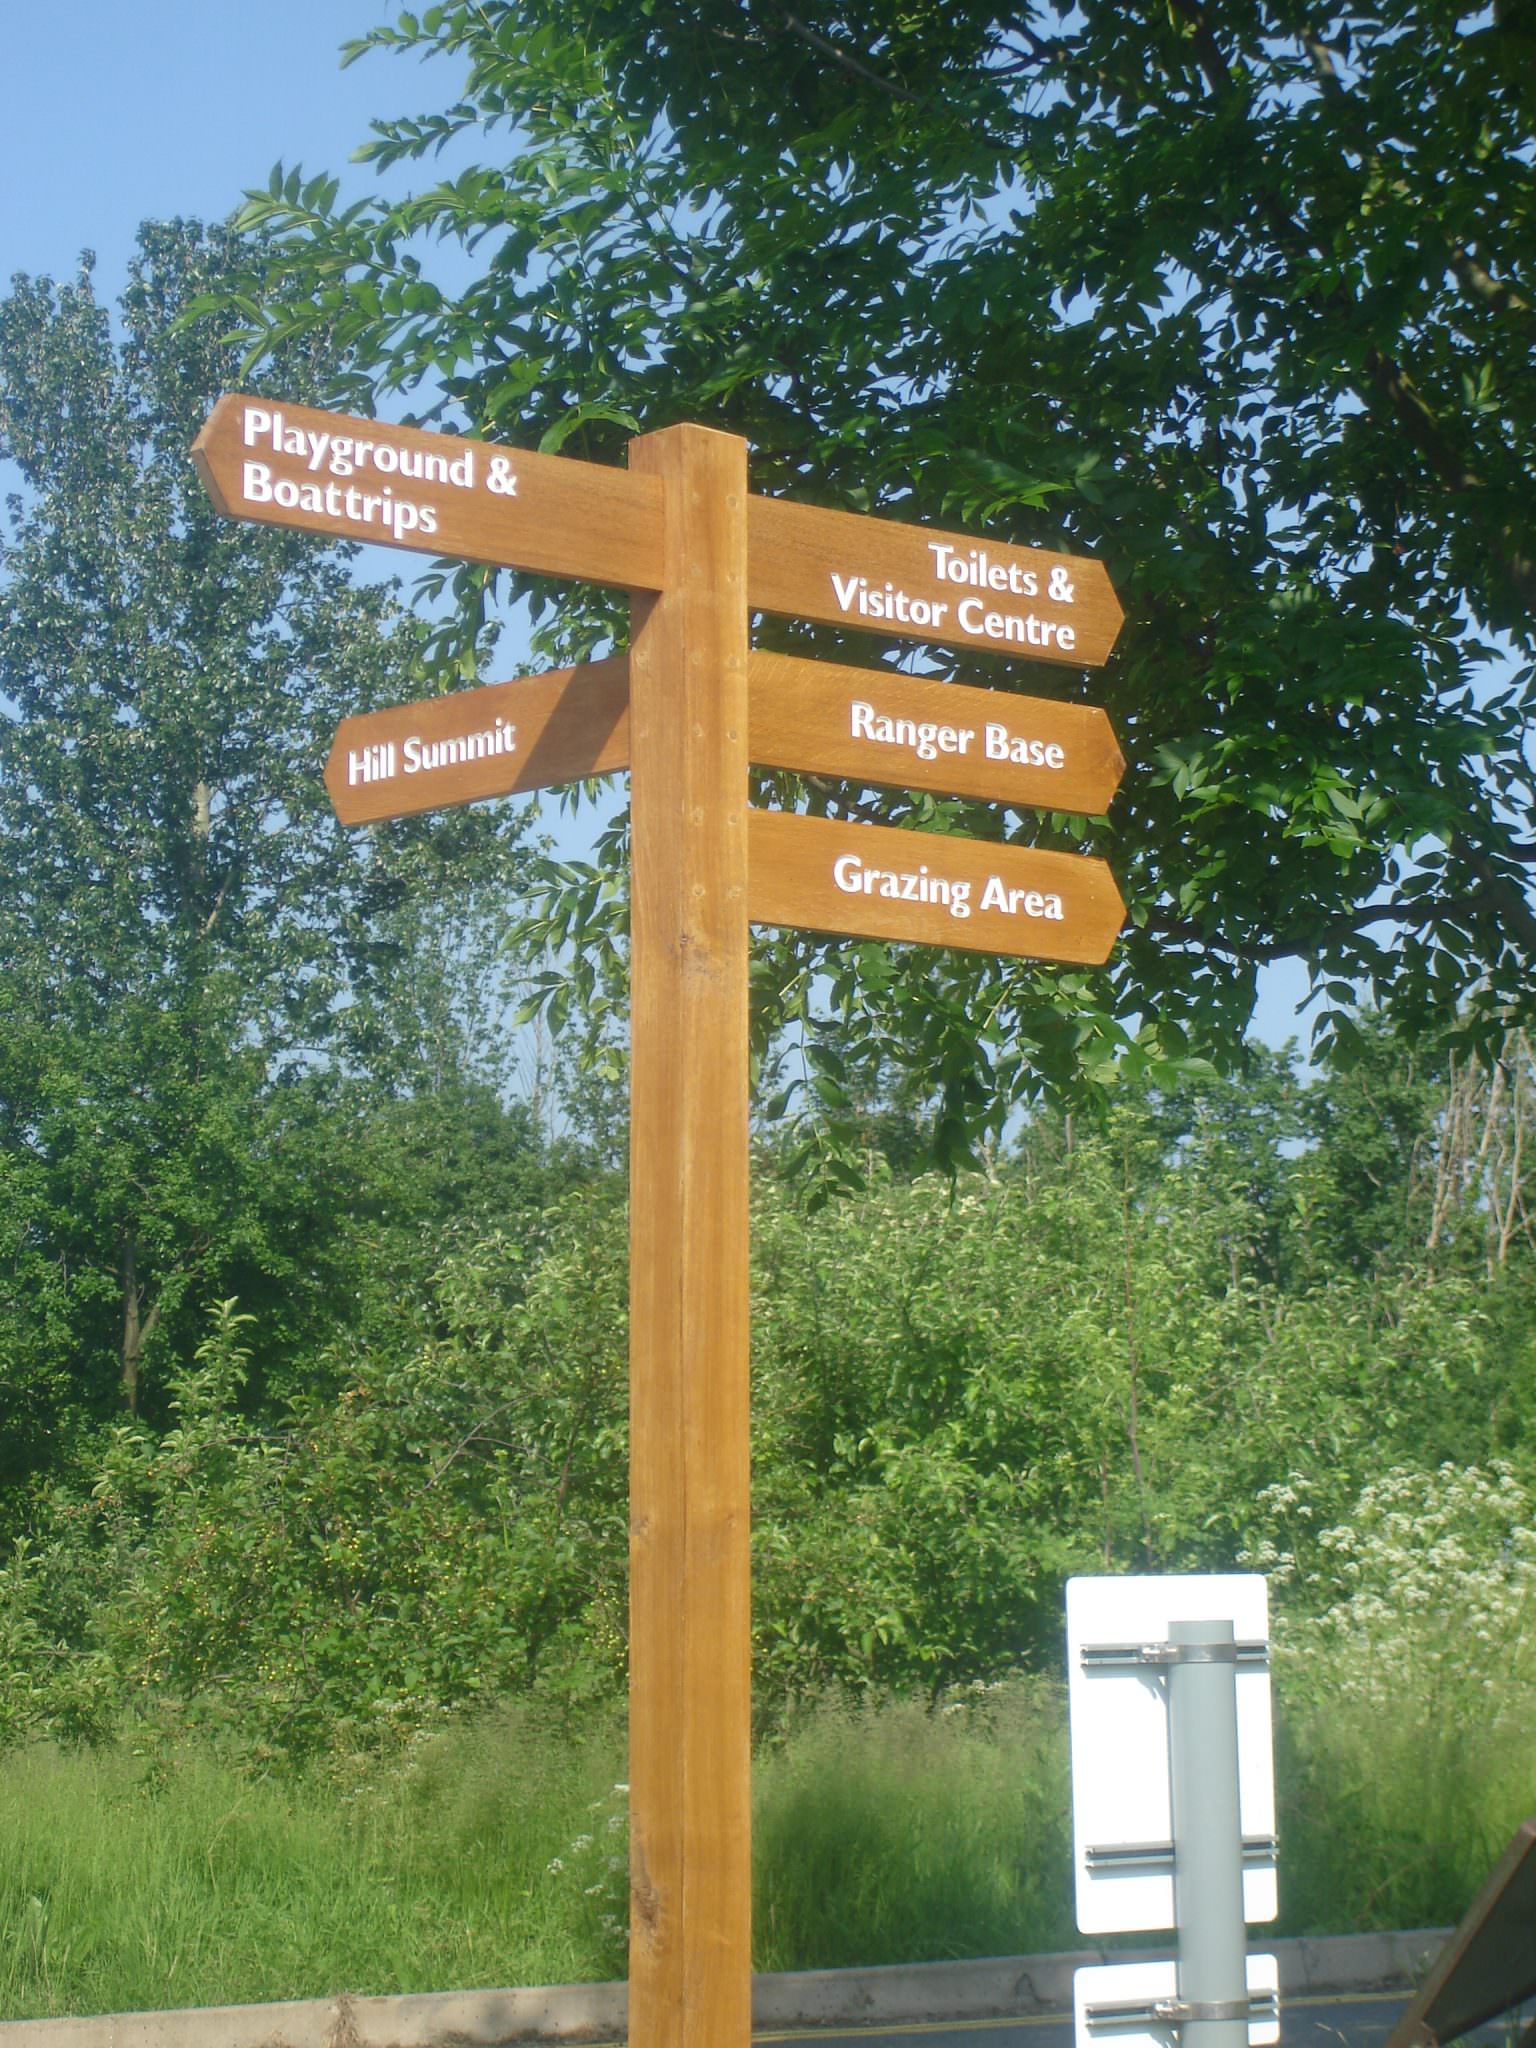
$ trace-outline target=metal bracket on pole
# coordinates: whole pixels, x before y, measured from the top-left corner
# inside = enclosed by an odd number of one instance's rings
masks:
[[[1166,1668],[1179,1665],[1224,1663],[1251,1667],[1268,1667],[1269,1647],[1265,1641],[1228,1641],[1208,1643],[1186,1643],[1176,1642],[1084,1644],[1079,1652],[1084,1669],[1127,1668]]]
[[[1174,1846],[1171,1841],[1158,1842],[1092,1845],[1085,1850],[1084,1855],[1088,1868],[1095,1871],[1163,1866],[1173,1864]],[[1241,1847],[1244,1862],[1259,1865],[1272,1863],[1277,1855],[1277,1841],[1274,1835],[1243,1836]]]
[[[1199,2001],[1178,1997],[1137,2000],[1087,2005],[1085,2013],[1090,2029],[1145,2028],[1150,2025],[1181,2029],[1190,2022],[1229,2021],[1273,2020],[1278,2015],[1278,1998],[1274,1993],[1264,1992],[1237,2000]]]
[[[1068,1681],[1072,1731],[1074,1853],[1078,1925],[1088,1935],[1174,1928],[1177,1953],[1085,1965],[1074,1978],[1074,2048],[1276,2048],[1280,2035],[1278,1970],[1273,1955],[1248,1954],[1248,1922],[1274,1919],[1277,1852],[1265,1585],[1256,1574],[1074,1579],[1067,1586]]]
[[[1183,2039],[1193,2048],[1248,2048],[1246,1962],[1247,1942],[1243,1895],[1236,1677],[1238,1647],[1232,1621],[1173,1621],[1169,1630],[1170,1665],[1168,1683],[1168,1719],[1176,1922],[1178,1938],[1177,1995],[1186,2010]]]

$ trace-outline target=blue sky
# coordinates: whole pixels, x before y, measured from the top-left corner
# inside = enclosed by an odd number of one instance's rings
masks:
[[[55,9],[12,7],[5,25],[7,61],[0,97],[0,279],[19,271],[68,277],[85,247],[96,251],[99,295],[117,297],[141,220],[184,214],[216,219],[236,206],[247,187],[264,184],[275,160],[344,175],[354,194],[376,188],[373,171],[346,166],[374,119],[443,105],[459,81],[446,64],[425,68],[416,58],[374,53],[342,71],[339,46],[393,13],[386,0],[260,0],[252,6],[221,0],[68,0]],[[1301,970],[1286,966],[1264,975],[1259,1032],[1274,1043],[1299,1032],[1292,1012],[1306,985]],[[368,549],[367,574],[398,573],[399,560]],[[559,831],[572,853],[587,833],[580,822]]]
[[[182,213],[213,219],[232,209],[248,186],[263,184],[275,159],[339,172],[375,117],[428,105],[455,82],[445,68],[440,82],[413,59],[373,55],[344,71],[339,68],[339,46],[389,14],[370,0],[261,0],[249,6],[225,0],[68,0],[60,8],[12,8],[5,30],[7,60],[0,100],[0,272],[70,274],[81,247],[95,248],[103,296],[114,296],[124,279],[138,222]],[[359,191],[373,182],[372,173],[353,170]]]

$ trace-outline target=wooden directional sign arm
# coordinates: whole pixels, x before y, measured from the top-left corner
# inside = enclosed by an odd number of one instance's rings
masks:
[[[754,496],[749,505],[749,593],[753,608],[898,637],[932,640],[1011,657],[1085,667],[1105,662],[1124,618],[1103,566],[1090,558],[977,540],[913,524],[803,505],[789,500]]]
[[[1105,962],[1124,919],[1124,904],[1105,862],[1073,855],[755,809],[750,815],[750,913],[753,921],[869,938],[940,945],[980,952],[1094,965]]]
[[[244,395],[221,397],[193,446],[193,458],[218,509],[262,523],[642,591],[658,591],[662,580],[660,493],[651,475]],[[1092,559],[973,539],[912,524],[754,496],[748,500],[748,603],[756,609],[1027,659],[1084,667],[1106,660],[1123,617],[1103,567]]]
[[[637,590],[657,590],[661,581],[660,491],[654,478],[622,469],[231,393],[219,400],[193,446],[193,459],[217,509],[255,522]]]
[[[749,658],[748,748],[753,763],[880,786],[920,789],[1066,813],[1103,813],[1125,765],[1106,717],[1095,708],[754,651]],[[326,784],[341,822],[356,824],[623,771],[630,763],[627,656],[351,717],[340,725],[326,768]]]
[[[355,825],[573,782],[629,767],[628,711],[629,661],[617,656],[578,667],[473,689],[345,719],[340,723],[325,769],[325,782],[340,823]]]
[[[917,788],[1070,814],[1104,814],[1118,786],[1126,764],[1102,709],[766,652],[753,652],[750,742],[753,763],[889,787]]]

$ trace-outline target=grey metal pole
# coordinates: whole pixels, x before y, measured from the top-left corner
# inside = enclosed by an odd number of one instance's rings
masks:
[[[1246,1926],[1243,1905],[1234,1628],[1231,1620],[1171,1623],[1169,1639],[1176,1652],[1168,1672],[1172,1820],[1179,2001],[1194,2009],[1181,2027],[1183,2048],[1247,2048]]]

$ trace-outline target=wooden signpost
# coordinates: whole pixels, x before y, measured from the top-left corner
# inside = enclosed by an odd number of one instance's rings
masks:
[[[1081,667],[1105,660],[1121,620],[1107,577],[1095,562],[749,495],[744,440],[687,425],[632,440],[628,471],[235,395],[220,399],[192,452],[216,506],[229,516],[608,585],[633,593],[628,656],[343,720],[325,770],[339,819],[353,825],[622,770],[632,775],[630,1721],[631,1917],[629,2039],[639,2048],[746,2048],[750,2034],[750,1695],[747,982],[748,920],[1093,965],[1106,959],[1125,912],[1105,863],[1080,856],[748,808],[748,763],[1070,813],[1102,813],[1125,766],[1102,711],[749,650],[752,609]]]

